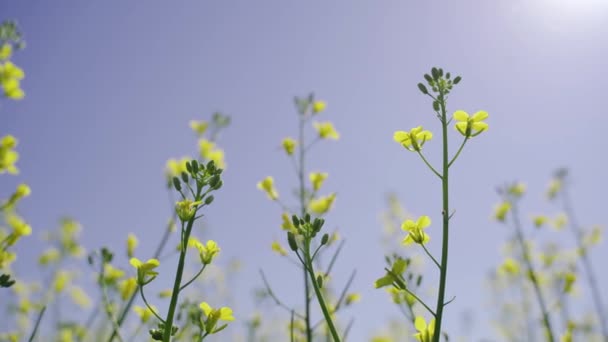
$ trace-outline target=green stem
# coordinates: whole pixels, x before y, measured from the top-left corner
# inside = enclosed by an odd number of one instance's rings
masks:
[[[106,287],[104,283],[103,276],[104,278],[103,267],[103,263],[102,265],[102,270],[100,280],[100,285],[102,292],[102,300],[105,312],[116,333],[118,340],[122,342],[123,340],[120,334],[119,329],[117,322],[113,316],[110,308],[110,304],[107,293]]]
[[[310,281],[312,284],[318,301],[332,336],[335,342],[340,342],[341,340],[339,335],[335,327],[329,311],[326,305],[325,301],[316,281],[311,257],[310,254],[310,240],[305,241],[305,255],[306,269],[310,277]]]
[[[425,244],[420,244],[426,253],[432,260],[439,269],[441,270],[442,267],[441,266],[438,262],[427,249],[424,245]]]
[[[443,159],[442,186],[442,218],[443,224],[442,249],[439,290],[436,307],[436,317],[435,328],[433,336],[433,342],[439,342],[440,338],[443,314],[445,293],[447,280],[448,260],[449,238],[449,176],[448,143],[446,110],[446,106],[443,93],[441,93],[439,98],[442,120],[441,119],[442,127]]]
[[[43,306],[41,310],[36,321],[34,328],[28,340],[30,342],[34,341],[34,339],[39,328],[40,323],[44,314],[46,310],[46,306]]]
[[[140,288],[139,286],[140,294],[141,296],[144,302],[144,303],[150,312],[152,312],[152,314],[162,322],[164,323],[164,321],[156,312],[148,302],[144,294],[143,290],[143,286],[141,286]]]
[[[448,167],[449,167],[453,164],[460,154],[465,145],[469,138],[467,137],[466,136],[459,148],[457,152],[450,162],[448,163]]]
[[[184,285],[180,287],[180,292],[193,282],[201,275],[204,270],[206,266],[206,264],[204,264],[197,274],[190,280],[184,284]]]
[[[188,221],[184,236],[181,242],[180,255],[178,266],[174,283],[172,295],[169,308],[165,322],[165,326],[163,338],[163,342],[170,342],[173,323],[176,307],[177,309],[177,304],[185,262],[186,255],[187,251],[187,245],[194,221],[194,217]]]
[[[531,281],[541,310],[543,323],[547,334],[547,340],[551,342],[555,341],[551,325],[550,318],[544,298],[541,291],[533,264],[527,248],[525,244],[525,240],[518,214],[516,202],[512,202],[511,211],[517,239],[521,247],[524,261],[528,270],[528,276]]]
[[[427,165],[432,172],[441,179],[443,178],[441,174],[437,171],[436,170],[427,160],[424,156],[421,151],[417,151],[417,152],[426,165]]]
[[[591,291],[593,301],[600,325],[604,341],[608,342],[608,323],[603,308],[603,303],[599,289],[598,289],[594,271],[583,242],[583,234],[576,218],[574,212],[566,186],[564,186],[562,190],[563,207],[565,212],[571,223],[570,226],[571,230],[575,236],[578,247],[584,251],[581,255],[582,262]]]

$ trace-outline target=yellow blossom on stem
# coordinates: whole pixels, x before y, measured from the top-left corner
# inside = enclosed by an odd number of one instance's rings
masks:
[[[566,214],[562,213],[561,213],[556,216],[552,223],[553,227],[557,230],[559,230],[563,229],[568,222],[568,218]]]
[[[150,305],[151,309],[150,308],[146,307],[136,306],[132,309],[139,317],[141,322],[143,323],[147,323],[154,315],[152,311],[151,310],[157,311],[156,307],[154,305]]]
[[[537,228],[539,228],[541,227],[548,222],[549,218],[547,216],[541,215],[537,215],[532,218],[534,226]]]
[[[271,247],[272,250],[282,256],[286,256],[288,253],[278,241],[273,241]]]
[[[6,135],[0,139],[0,174],[7,172],[10,174],[18,174],[19,171],[15,165],[19,158],[19,154],[14,150],[17,145],[17,139],[11,135]]]
[[[135,248],[136,248],[138,244],[138,240],[136,236],[132,233],[128,235],[127,240],[127,255],[129,258],[133,257]]]
[[[325,139],[329,139],[338,140],[340,136],[338,132],[335,129],[332,123],[330,122],[313,122],[313,126],[317,131],[320,138]]]
[[[311,172],[309,176],[310,181],[312,185],[314,191],[318,191],[321,187],[323,183],[328,176],[328,174],[327,173],[315,172]]]
[[[67,271],[61,270],[59,271],[58,271],[54,279],[52,287],[56,293],[60,293],[61,292],[65,289],[65,286],[69,283],[71,278],[70,274]]]
[[[504,262],[500,267],[499,269],[499,273],[513,276],[519,274],[520,270],[520,266],[519,265],[515,260],[511,258],[507,258]]]
[[[172,295],[172,289],[167,289],[162,291],[158,293],[159,298],[170,298]]]
[[[409,132],[403,131],[396,131],[393,136],[394,141],[400,144],[405,148],[410,151],[416,152],[420,151],[425,142],[431,140],[433,136],[431,132],[427,130],[423,130],[423,126],[419,126],[411,129]]]
[[[424,244],[429,243],[430,239],[429,235],[424,232],[424,229],[429,226],[430,226],[431,222],[430,218],[427,216],[420,216],[416,222],[412,220],[405,220],[401,225],[402,230],[408,232],[408,235],[404,239],[402,243],[405,245],[408,245],[412,243]]]
[[[281,218],[282,218],[282,222],[281,229],[289,231],[295,234],[297,233],[297,229],[296,228],[293,224],[293,222],[291,218],[288,213],[282,213]]]
[[[294,139],[290,137],[286,137],[288,138],[284,138],[282,142],[282,146],[285,151],[288,155],[292,155],[294,152],[297,145],[297,141]]]
[[[209,126],[209,123],[205,121],[191,120],[189,124],[191,128],[198,136],[202,136],[207,130]]]
[[[198,206],[203,202],[199,201],[192,201],[189,199],[184,199],[186,200],[176,202],[176,212],[181,221],[184,222],[188,221],[193,218],[198,208]]]
[[[206,317],[204,324],[206,334],[213,334],[218,332],[224,329],[227,325],[227,324],[217,327],[216,328],[218,321],[234,321],[233,312],[231,308],[227,307],[222,307],[218,309],[214,309],[207,302],[202,302],[199,306],[202,311]]]
[[[310,201],[309,205],[309,209],[316,214],[323,214],[329,211],[331,208],[336,197],[335,193],[330,194],[330,195],[317,198]]]
[[[11,99],[15,100],[19,100],[23,98],[25,94],[24,93],[20,86],[20,82],[24,77],[25,75],[22,69],[18,67],[11,62],[7,60],[4,64],[0,63],[0,86],[3,90],[5,96]]]
[[[106,283],[111,284],[115,283],[125,275],[125,272],[122,270],[114,267],[110,264],[105,264],[104,267],[104,276],[103,281]]]
[[[326,102],[322,101],[315,101],[312,106],[312,110],[313,114],[316,114],[321,112],[325,110],[327,105],[326,106]]]
[[[11,57],[12,53],[12,45],[7,43],[4,43],[0,48],[0,61],[4,60],[8,60]]]
[[[48,265],[48,264],[56,262],[60,258],[61,254],[59,250],[57,248],[51,247],[41,254],[38,261],[40,265]]]
[[[159,261],[156,259],[148,259],[145,263],[136,258],[131,258],[130,263],[137,271],[137,282],[139,286],[147,284],[153,280],[159,273],[153,270],[160,265]]]
[[[562,180],[560,179],[555,178],[550,181],[546,195],[548,199],[554,199],[557,195],[561,189],[563,184],[562,185]]]
[[[473,116],[469,116],[469,114],[463,110],[459,110],[453,113],[453,118],[458,121],[455,126],[456,130],[460,133],[467,138],[474,137],[480,134],[484,131],[486,131],[489,127],[487,123],[483,122],[489,115],[486,111],[480,111],[476,112]]]
[[[187,172],[186,163],[190,162],[193,159],[189,157],[184,157],[178,160],[176,159],[169,159],[166,164],[166,171],[165,171],[167,178],[171,179],[171,178],[180,176],[182,172]]]
[[[526,186],[525,184],[521,182],[517,182],[508,188],[508,193],[512,195],[517,198],[521,197],[525,192],[526,190]]]
[[[215,165],[220,168],[225,168],[224,151],[216,146],[216,144],[208,140],[204,139],[199,139],[199,148],[201,157],[205,159],[214,161]]]
[[[412,335],[420,342],[431,342],[433,338],[435,326],[435,321],[433,318],[428,325],[423,317],[417,316],[414,323],[415,327],[418,333]]]
[[[269,176],[257,183],[257,188],[265,192],[270,199],[274,201],[275,200],[277,200],[279,196],[278,192],[274,186],[274,181],[273,177]]]
[[[126,300],[136,291],[137,287],[137,280],[135,277],[131,277],[121,281],[118,285],[118,289],[122,300]]]
[[[506,216],[510,210],[511,208],[511,203],[506,201],[505,201],[501,203],[495,208],[494,218],[497,220],[501,222],[505,222],[506,218]]]
[[[206,244],[199,243],[195,246],[198,249],[201,262],[205,265],[210,264],[213,260],[219,253],[220,249],[216,242],[212,240],[208,240]]]
[[[350,305],[360,301],[361,299],[361,295],[358,293],[352,293],[347,295],[345,301],[345,305]]]
[[[90,299],[86,293],[82,288],[75,286],[73,286],[70,290],[70,296],[75,304],[84,309],[89,308],[91,305],[91,301]]]

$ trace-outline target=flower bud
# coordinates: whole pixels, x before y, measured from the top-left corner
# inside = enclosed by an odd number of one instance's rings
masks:
[[[298,248],[295,238],[295,236],[293,233],[289,232],[287,234],[288,243],[291,250],[295,252],[296,250],[297,252]]]
[[[420,83],[418,85],[419,90],[424,94],[428,94],[428,91],[424,84]]]
[[[321,246],[322,245],[328,244],[327,243],[329,239],[329,235],[326,233],[325,233],[322,238],[321,242]]]
[[[211,195],[207,197],[206,196],[204,203],[206,204],[204,205],[208,205],[212,203],[214,199],[214,197],[215,196]]]
[[[173,177],[172,182],[174,187],[177,191],[181,191],[181,184],[178,178],[177,177]]]

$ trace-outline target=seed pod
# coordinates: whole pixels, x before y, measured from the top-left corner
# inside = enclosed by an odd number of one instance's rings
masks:
[[[461,76],[457,76],[454,80],[453,82],[454,84],[458,84],[461,80],[462,79]]]
[[[328,243],[329,239],[329,235],[327,234],[328,233],[324,234],[321,241],[321,245],[324,245]]]

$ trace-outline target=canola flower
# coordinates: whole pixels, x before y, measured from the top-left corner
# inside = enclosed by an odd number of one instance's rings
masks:
[[[313,114],[317,114],[322,112],[326,109],[327,105],[326,102],[322,101],[315,101],[312,106],[312,110]]]
[[[224,151],[217,147],[215,143],[206,139],[199,139],[199,148],[201,157],[206,160],[210,160],[214,161],[217,167],[224,169],[226,166],[224,155]]]
[[[321,187],[328,176],[328,173],[317,172],[313,172],[309,174],[309,179],[311,183],[313,190],[314,191],[318,191]]]
[[[189,124],[191,128],[196,134],[199,137],[204,135],[209,127],[209,123],[207,121],[201,120],[190,120]]]
[[[423,230],[431,225],[431,219],[427,216],[421,216],[415,222],[412,220],[405,220],[402,225],[402,230],[408,232],[408,235],[404,239],[402,243],[405,245],[408,245],[413,243],[422,244],[427,244],[430,240],[430,236]]]
[[[278,199],[280,197],[279,196],[278,192],[274,186],[274,178],[270,176],[268,176],[261,181],[257,183],[257,188],[265,192],[269,198],[270,199],[274,201]]]
[[[150,259],[145,262],[143,262],[136,258],[131,258],[129,262],[135,268],[137,272],[137,285],[141,286],[145,285],[151,282],[159,273],[153,270],[160,265],[159,261],[156,259]]]
[[[220,325],[219,327],[217,326],[220,321],[230,322],[235,320],[232,309],[228,307],[222,307],[218,309],[215,309],[206,302],[201,302],[199,305],[200,309],[203,311],[205,318],[203,325],[204,326],[205,336],[216,333],[226,328],[227,324]]]
[[[453,118],[458,121],[455,125],[455,129],[467,138],[469,138],[477,136],[488,129],[489,125],[482,120],[487,119],[489,115],[486,111],[479,111],[471,116],[466,112],[462,110],[458,110],[453,114]]]
[[[20,100],[24,98],[25,94],[20,84],[21,80],[26,76],[22,69],[17,66],[10,61],[0,62],[0,87],[3,91],[5,96],[10,99],[15,100]]]
[[[313,126],[317,131],[319,138],[324,139],[329,139],[338,140],[340,136],[338,132],[336,130],[331,122],[313,122]]]
[[[400,144],[405,148],[410,151],[415,152],[419,152],[427,141],[431,140],[433,136],[431,132],[427,130],[423,130],[423,126],[419,126],[411,129],[409,132],[403,131],[396,131],[393,136],[394,141]]]
[[[195,245],[199,252],[200,259],[202,264],[206,265],[210,264],[213,260],[219,253],[220,249],[216,242],[212,240],[208,240],[206,244],[198,243]]]
[[[135,248],[137,247],[139,242],[138,241],[137,237],[132,233],[130,233],[127,238],[127,256],[131,259],[134,255]]]
[[[311,200],[309,204],[309,208],[313,213],[318,214],[324,214],[328,212],[331,208],[336,198],[336,194],[332,192],[332,194],[325,196],[320,197],[316,199]]]
[[[291,156],[294,152],[297,145],[297,141],[294,139],[290,137],[286,137],[288,138],[284,138],[282,142],[282,146],[287,155]]]
[[[417,316],[414,323],[415,327],[418,332],[413,335],[419,342],[432,342],[435,328],[435,319],[433,319],[427,324],[426,320],[422,316]]]
[[[15,165],[19,158],[19,153],[15,149],[18,143],[17,139],[11,135],[6,135],[0,139],[0,174],[7,172],[10,174],[18,174],[19,172],[18,168]]]

